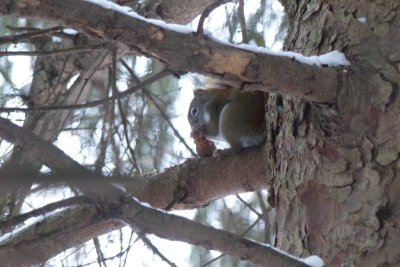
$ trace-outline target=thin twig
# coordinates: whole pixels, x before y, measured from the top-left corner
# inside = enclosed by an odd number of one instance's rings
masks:
[[[3,56],[41,56],[60,55],[69,54],[73,53],[84,52],[90,52],[94,50],[103,49],[107,47],[107,43],[102,43],[104,44],[97,44],[79,47],[76,47],[63,49],[51,51],[0,51],[0,57]]]
[[[114,45],[113,44],[109,45],[109,43],[105,43],[106,47],[108,47],[108,49],[96,56],[96,57],[86,69],[82,70],[80,74],[69,89],[68,91],[71,92],[75,92],[75,90],[80,90],[79,94],[77,95],[75,99],[73,99],[69,100],[69,97],[66,98],[66,102],[73,103],[71,102],[77,103],[79,100],[86,86],[89,82],[89,81],[104,61]],[[61,130],[67,124],[67,120],[68,116],[67,116],[62,123],[62,127]]]
[[[100,243],[98,237],[94,237],[96,238],[93,238],[93,241],[97,255],[97,260],[99,267],[102,267],[102,264],[105,267],[107,266],[105,261],[104,258],[103,251],[102,253]]]
[[[242,42],[246,44],[249,42],[248,37],[246,23],[244,12],[244,0],[239,0],[238,13],[239,20],[242,34]]]
[[[235,196],[247,207],[252,211],[259,217],[262,215],[249,204],[245,201],[237,194]]]
[[[139,236],[144,243],[157,255],[164,261],[172,267],[177,267],[177,265],[176,264],[172,262],[161,253],[158,249],[145,235],[141,233]]]
[[[93,101],[82,104],[66,105],[42,106],[35,106],[28,108],[0,108],[0,112],[29,112],[53,110],[69,110],[84,109],[98,106],[103,104],[109,102],[119,99],[131,94],[156,81],[172,73],[168,69],[164,69],[152,77],[151,77],[141,83],[131,87],[124,91],[116,95],[103,99]]]
[[[122,265],[120,263],[120,266],[125,267],[127,262],[127,258],[131,247],[132,247],[131,243],[133,238],[133,236],[135,232],[132,229],[131,232],[130,237],[128,243],[128,244],[125,255],[124,261]],[[123,244],[122,239],[122,232],[120,229],[120,235],[121,243],[120,241],[121,247],[120,253],[124,252],[123,251],[122,242]],[[123,257],[120,257],[120,261],[121,263],[121,258]]]
[[[127,147],[129,152],[130,152],[134,167],[136,169],[137,173],[137,174],[141,174],[142,172],[139,166],[138,165],[138,161],[137,161],[134,149],[131,147],[129,138],[128,129],[128,120],[123,109],[123,107],[120,99],[117,99],[117,106],[121,117],[121,121],[123,128],[124,136],[126,144]],[[118,93],[117,87],[116,84],[116,64],[117,66],[115,51],[114,51],[112,59],[112,67],[111,71],[112,87],[113,95]]]
[[[202,13],[200,17],[197,29],[197,33],[199,34],[203,34],[204,32],[203,25],[205,20],[210,14],[213,10],[222,5],[226,3],[230,2],[230,0],[218,0],[212,3],[208,6],[205,9]]]
[[[132,246],[130,244],[125,250],[118,253],[114,255],[109,257],[103,258],[103,263],[110,260],[113,260],[118,257],[122,257],[124,254],[129,252]],[[92,265],[99,261],[97,261],[96,259],[96,261],[92,261],[84,264],[73,266],[76,267],[82,267]],[[67,257],[71,256],[72,254],[76,252],[77,251],[72,251],[70,255],[67,255]]]
[[[153,105],[154,105],[161,115],[166,121],[171,128],[174,133],[174,134],[183,144],[188,150],[191,154],[193,156],[197,156],[197,155],[190,147],[186,142],[184,138],[180,135],[179,131],[177,130],[161,107],[154,98],[148,91],[147,89],[143,87],[142,91],[147,97]],[[134,79],[136,83],[139,83],[140,81],[131,68],[122,60],[121,61],[124,66],[128,71],[133,79]]]
[[[262,217],[258,217],[250,226],[246,228],[246,229],[240,236],[240,237],[244,237],[258,222],[261,218]],[[226,255],[226,253],[222,253],[222,254],[201,265],[201,267],[204,267],[212,263]]]
[[[20,27],[6,26],[6,28],[10,30],[15,32],[32,31],[37,31],[42,30],[41,28],[31,27]],[[54,36],[56,36],[62,38],[72,39],[76,37],[79,33],[76,34],[72,33],[67,33],[63,31],[58,31],[60,32],[55,32],[51,34]]]
[[[108,146],[107,140],[109,136],[112,136],[112,129],[111,127],[107,127],[107,125],[112,123],[113,121],[111,112],[113,112],[113,108],[109,108],[112,106],[110,103],[105,103],[104,106],[104,113],[102,126],[100,138],[98,148],[99,146],[99,151],[98,156],[94,164],[94,170],[99,173],[101,173],[102,168],[106,165],[105,162],[106,154]],[[108,92],[105,92],[106,95],[108,95]]]
[[[259,202],[260,209],[261,208],[263,216],[262,216],[265,226],[265,242],[270,242],[271,240],[271,233],[272,229],[271,222],[270,222],[268,214],[272,211],[272,208],[269,206],[267,207],[264,202],[262,193],[259,191],[258,190],[256,194]]]
[[[23,223],[25,221],[30,218],[40,216],[60,208],[62,208],[74,205],[78,205],[88,203],[90,203],[90,201],[87,197],[83,196],[76,196],[74,197],[55,202],[51,203],[40,208],[35,209],[31,211],[9,219],[4,221],[0,221],[0,230],[1,232],[6,231],[7,228]]]
[[[171,128],[174,133],[174,134],[185,147],[186,147],[193,157],[196,157],[197,155],[190,147],[186,142],[184,138],[183,138],[175,127],[172,123],[168,117],[154,98],[154,96],[153,96],[147,92],[148,91],[144,89],[143,91],[153,105],[154,105],[161,115]]]
[[[9,35],[0,37],[0,44],[15,43],[19,41],[21,41],[39,37],[45,35],[54,33],[62,31],[65,28],[61,26],[57,26],[46,29],[34,30],[34,31],[27,33],[20,34],[14,35]]]

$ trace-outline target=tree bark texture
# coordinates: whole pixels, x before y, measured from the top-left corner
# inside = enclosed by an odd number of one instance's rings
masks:
[[[201,1],[193,0],[153,0],[143,1],[143,2],[136,10],[139,14],[145,17],[153,18],[161,20],[168,22],[182,24],[186,24],[192,21],[196,16],[200,15],[205,8],[216,0],[205,0]]]
[[[277,246],[296,255],[321,254],[328,266],[399,266],[399,250],[392,249],[399,245],[399,166],[400,136],[399,121],[400,103],[398,95],[400,76],[400,31],[399,1],[285,1],[285,6],[289,7],[292,24],[285,43],[286,49],[301,52],[307,55],[324,53],[336,49],[345,52],[352,65],[344,74],[347,82],[343,84],[333,108],[321,107],[301,100],[285,97],[271,96],[268,105],[269,140],[270,162],[277,216]]]

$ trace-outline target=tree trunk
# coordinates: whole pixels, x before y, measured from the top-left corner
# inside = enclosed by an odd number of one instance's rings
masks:
[[[268,102],[268,122],[269,138],[267,144],[270,159],[267,167],[274,173],[272,186],[277,217],[277,245],[282,249],[298,256],[313,254],[321,255],[328,266],[394,266],[399,264],[399,228],[399,186],[398,167],[400,135],[399,123],[400,101],[398,94],[400,79],[399,28],[400,24],[399,1],[285,1],[285,6],[289,8],[292,24],[285,43],[285,49],[309,55],[325,53],[334,49],[344,51],[352,66],[343,70],[344,80],[337,96],[335,105],[321,105],[287,97],[272,95]]]

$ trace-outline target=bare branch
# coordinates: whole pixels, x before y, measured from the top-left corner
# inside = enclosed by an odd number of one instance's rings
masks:
[[[134,149],[131,147],[129,138],[128,129],[128,120],[123,109],[123,107],[120,99],[117,99],[117,106],[120,114],[123,130],[125,141],[127,147],[135,169],[138,174],[139,174],[143,173],[137,161]],[[112,78],[112,84],[113,94],[118,94],[118,92],[116,82],[117,82],[116,73],[117,64],[116,57],[115,53],[114,54],[113,53],[111,74]],[[140,85],[140,81],[136,83]],[[126,67],[128,67],[127,64]]]
[[[51,51],[0,51],[0,57],[3,56],[44,56],[59,55],[75,53],[80,52],[90,52],[94,50],[107,48],[108,44],[109,43],[105,43],[103,44],[88,45],[86,46],[80,47],[76,47],[63,49]]]
[[[238,13],[239,20],[242,34],[242,42],[244,43],[248,43],[248,37],[246,24],[244,12],[244,0],[239,0]]]
[[[133,227],[137,227],[148,233],[152,233],[162,238],[173,240],[178,240],[192,244],[199,245],[211,249],[221,251],[244,260],[248,260],[255,264],[259,264],[266,267],[271,266],[307,266],[306,264],[278,251],[272,248],[228,232],[194,222],[188,219],[165,213],[152,209],[144,207],[134,201],[125,201],[121,206],[121,219]]]
[[[97,212],[93,205],[82,205],[77,208],[70,208],[54,215],[47,217],[41,221],[30,226],[21,231],[17,235],[13,235],[7,240],[0,245],[0,258],[8,260],[2,261],[2,266],[30,266],[42,263],[61,252],[91,239],[102,234],[104,234],[122,227],[123,223],[121,221],[106,219]]]
[[[12,226],[16,226],[33,217],[44,215],[48,213],[57,209],[63,208],[75,205],[80,205],[91,202],[87,197],[83,196],[74,197],[55,202],[51,203],[40,208],[35,209],[31,211],[9,219],[4,221],[0,221],[0,232],[3,232],[8,229]]]
[[[197,29],[197,33],[199,34],[203,34],[204,31],[203,26],[205,20],[210,14],[213,10],[222,5],[228,2],[230,2],[230,0],[218,0],[212,3],[208,6],[206,8],[202,13],[199,20]]]
[[[256,217],[260,217],[262,215],[259,212],[248,203],[240,197],[241,196],[237,194],[236,197],[241,202],[248,208],[258,216]]]
[[[61,26],[56,26],[46,29],[37,30],[27,33],[19,34],[15,35],[1,36],[0,39],[0,44],[12,43],[16,43],[20,41],[28,40],[34,38],[40,37],[41,36],[59,32],[63,30],[65,28]]]
[[[258,222],[259,222],[260,218],[259,216],[250,226],[245,229],[241,235],[240,233],[240,237],[244,237]],[[227,254],[223,253],[222,254],[209,261],[202,265],[200,266],[202,267],[206,266],[219,259],[226,255]]]
[[[60,106],[55,105],[51,106],[36,106],[28,108],[0,108],[0,112],[31,112],[41,110],[39,111],[56,110],[71,110],[88,108],[98,106],[111,101],[122,98],[131,94],[136,91],[141,89],[142,87],[150,84],[170,74],[168,70],[165,69],[151,77],[139,84],[129,88],[126,90],[110,97],[104,99],[88,102],[84,104],[58,105]]]
[[[5,119],[0,117],[0,137],[18,146],[22,146],[29,153],[47,166],[55,172],[59,178],[45,182],[56,183],[62,181],[73,187],[77,187],[94,201],[109,201],[109,204],[117,200],[121,191],[110,185],[110,182],[104,179],[93,180],[94,174],[67,155],[57,147],[33,134],[28,130],[18,126]],[[11,184],[20,183],[34,180],[36,172],[30,174],[29,169],[16,175],[12,165],[7,168],[0,170],[1,177],[7,177],[6,182]],[[16,187],[4,185],[0,189],[0,194],[4,194]],[[92,187],[95,181],[96,187]]]
[[[7,266],[11,266],[40,263],[77,243],[81,243],[101,234],[122,226],[121,220],[133,227],[138,228],[145,233],[151,233],[170,240],[178,240],[216,250],[265,266],[281,266],[304,267],[308,265],[282,253],[273,248],[244,238],[228,232],[194,222],[188,219],[143,206],[134,200],[126,198],[121,198],[117,206],[99,205],[100,209],[96,209],[90,205],[74,209],[69,209],[58,214],[47,218],[38,224],[29,227],[13,238],[0,246],[0,258],[7,258]]]
[[[102,251],[101,250],[100,242],[99,241],[98,237],[94,237],[93,240],[93,241],[97,255],[97,262],[99,265],[99,267],[102,267],[102,264],[105,267],[106,267],[105,259]]]
[[[24,146],[27,152],[42,160],[45,165],[54,170],[60,169],[67,170],[78,170],[86,172],[87,170],[55,146],[33,134],[32,132],[24,128],[18,126],[14,124],[8,120],[0,117],[0,137],[17,146]]]
[[[169,260],[169,259],[162,254],[159,250],[146,236],[147,235],[141,234],[140,237],[143,242],[157,255],[165,262],[172,267],[177,267],[177,265]]]
[[[263,199],[263,195],[261,191],[258,191],[256,192],[260,208],[261,208],[262,212],[262,218],[264,222],[265,242],[270,243],[268,242],[272,242],[273,243],[271,239],[272,239],[273,233],[272,223],[269,217],[269,215],[272,211],[272,208],[269,206],[267,207]]]
[[[175,135],[179,140],[188,150],[191,154],[193,156],[197,156],[197,155],[186,142],[179,132],[172,123],[168,117],[160,106],[151,94],[149,94],[147,88],[143,88],[143,93],[149,98],[150,102],[154,105],[161,115],[171,128]],[[127,65],[125,61],[121,60],[121,61],[123,65],[127,70],[130,74],[132,79],[134,79],[137,84],[140,84],[140,81],[131,68]]]

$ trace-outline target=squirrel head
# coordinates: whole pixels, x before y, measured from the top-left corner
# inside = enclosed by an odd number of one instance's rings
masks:
[[[215,93],[220,89],[197,89],[194,93],[194,97],[190,105],[188,113],[188,120],[192,129],[192,133],[200,136],[207,137],[215,137],[219,135],[219,127],[220,113],[222,108],[221,104],[219,100],[220,99],[219,94]]]

